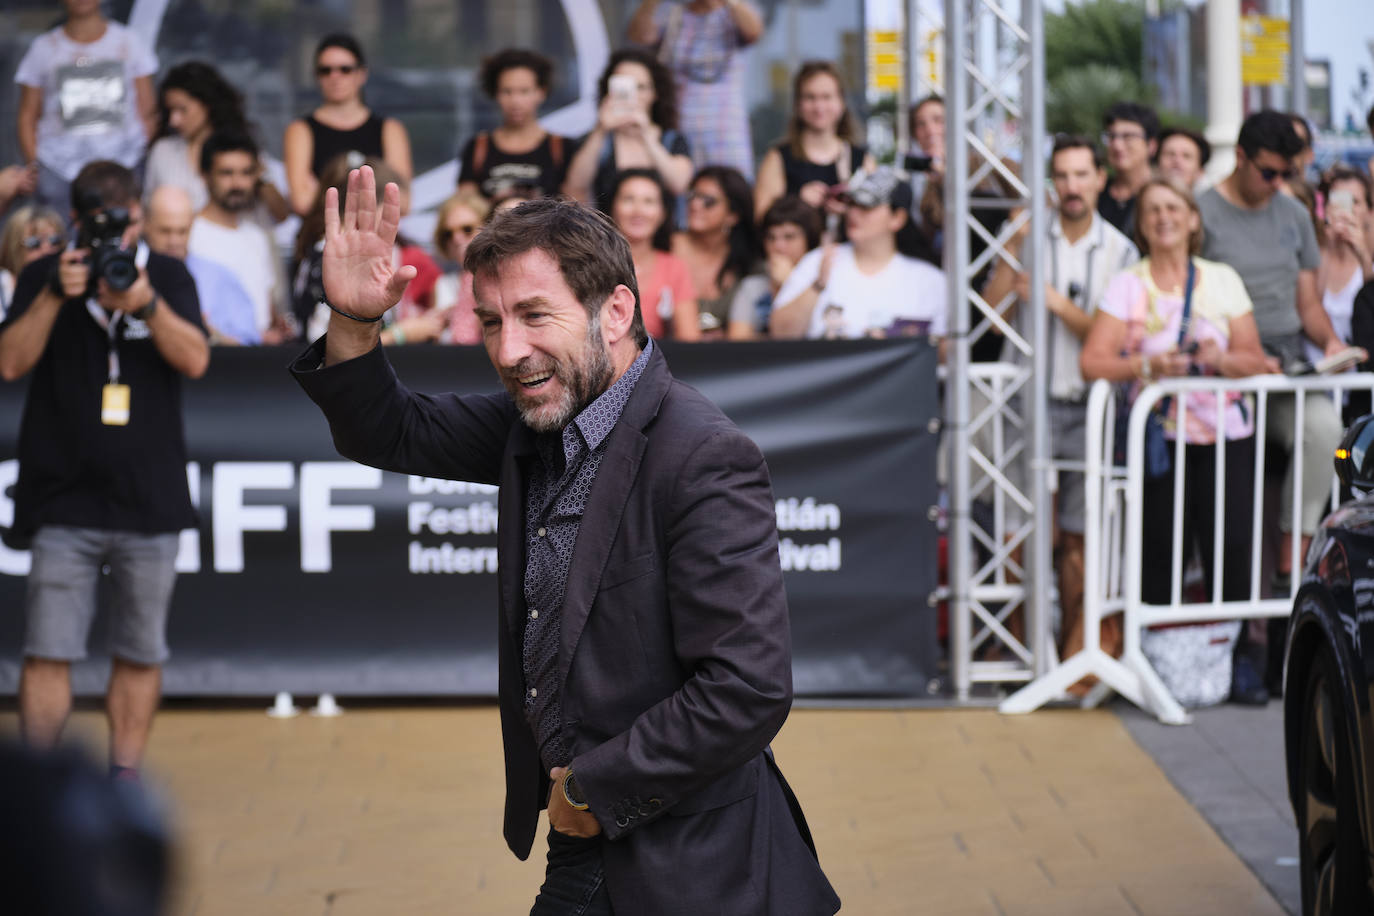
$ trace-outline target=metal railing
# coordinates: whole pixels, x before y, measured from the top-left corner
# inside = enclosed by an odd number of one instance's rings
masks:
[[[1241,379],[1185,378],[1159,380],[1140,391],[1129,413],[1125,468],[1114,464],[1116,390],[1112,384],[1098,380],[1091,389],[1087,409],[1087,435],[1083,649],[1002,702],[1003,713],[1025,713],[1064,696],[1067,689],[1086,676],[1097,676],[1100,685],[1082,700],[1085,707],[1097,705],[1112,689],[1165,722],[1179,725],[1191,719],[1167,689],[1140,649],[1141,628],[1156,625],[1289,616],[1299,580],[1303,462],[1303,432],[1309,399],[1355,390],[1374,390],[1374,374],[1354,373],[1327,377],[1258,376]],[[1177,406],[1177,429],[1186,429],[1188,393],[1207,392],[1216,395],[1216,429],[1224,431],[1229,392],[1253,399],[1255,422],[1254,486],[1249,494],[1230,493],[1225,485],[1226,439],[1219,433],[1213,465],[1215,504],[1211,564],[1213,582],[1210,596],[1204,601],[1184,601],[1183,512],[1185,470],[1183,437],[1171,442],[1174,505],[1171,544],[1173,561],[1168,604],[1151,606],[1142,600],[1142,540],[1145,438],[1148,415],[1163,398],[1173,397]],[[1266,442],[1270,420],[1270,402],[1276,395],[1295,398],[1293,416],[1292,497],[1279,511],[1293,533],[1290,550],[1290,594],[1265,598],[1261,588],[1266,473]],[[1252,500],[1249,583],[1245,599],[1222,600],[1225,504],[1228,497]],[[1100,622],[1115,612],[1124,614],[1124,644],[1121,659],[1112,658],[1100,646]],[[1332,496],[1339,491],[1333,473]]]

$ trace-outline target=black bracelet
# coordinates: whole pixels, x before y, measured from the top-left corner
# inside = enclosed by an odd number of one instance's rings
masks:
[[[381,321],[384,316],[382,315],[370,318],[362,318],[343,311],[335,307],[325,299],[320,300],[332,311],[344,317],[360,323],[375,323]]]

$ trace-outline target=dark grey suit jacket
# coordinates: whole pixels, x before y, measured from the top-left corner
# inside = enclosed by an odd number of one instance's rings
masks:
[[[777,550],[775,511],[768,470],[757,447],[704,396],[672,378],[661,352],[656,349],[610,437],[578,534],[561,614],[564,740],[573,753],[572,766],[608,841],[603,848],[606,882],[616,913],[695,916],[819,916],[837,911],[838,899],[819,867],[803,815],[767,748],[789,713],[792,697],[789,620]],[[296,378],[327,416],[340,454],[365,464],[409,474],[499,484],[499,692],[506,766],[505,837],[515,855],[526,859],[551,786],[522,710],[521,646],[524,623],[524,502],[535,439],[507,395],[420,395],[401,386],[379,348],[356,360],[322,369],[323,339],[291,367]]]

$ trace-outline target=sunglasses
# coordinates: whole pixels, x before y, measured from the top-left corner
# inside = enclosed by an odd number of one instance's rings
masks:
[[[54,247],[61,246],[64,240],[62,236],[57,234],[43,236],[27,236],[22,239],[22,246],[26,249],[32,250],[43,246]]]
[[[319,77],[326,77],[336,72],[345,75],[351,75],[360,68],[356,65],[339,65],[335,66],[323,65],[316,66],[316,75]]]
[[[1284,169],[1265,168],[1256,166],[1260,176],[1265,183],[1272,183],[1276,177],[1281,177],[1285,180],[1290,180],[1296,177],[1298,173],[1296,169],[1292,167]]]
[[[687,198],[688,203],[698,203],[703,207],[709,209],[714,207],[721,202],[721,198],[716,196],[701,192],[693,191],[688,193]]]

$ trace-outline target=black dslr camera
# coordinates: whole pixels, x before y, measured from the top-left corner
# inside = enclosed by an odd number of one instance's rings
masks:
[[[134,253],[123,248],[123,235],[129,224],[129,211],[124,208],[103,206],[98,195],[88,193],[80,202],[76,243],[76,247],[89,249],[91,273],[90,294],[94,294],[98,281],[102,278],[115,292],[129,289],[138,278],[139,273]]]

